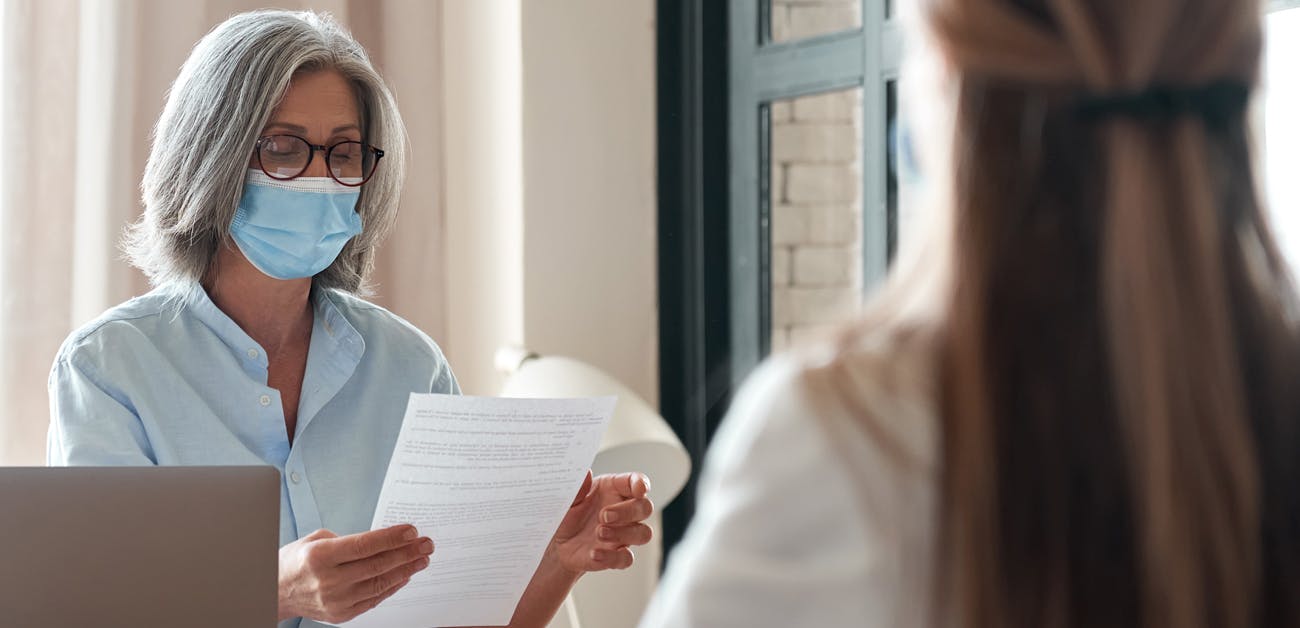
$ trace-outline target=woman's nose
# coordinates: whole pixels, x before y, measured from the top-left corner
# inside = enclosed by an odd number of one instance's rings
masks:
[[[309,177],[329,177],[328,167],[327,150],[321,149],[313,148],[313,155],[306,169],[300,176]]]

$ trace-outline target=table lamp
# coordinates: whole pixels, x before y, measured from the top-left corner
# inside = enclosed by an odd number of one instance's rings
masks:
[[[517,366],[505,369],[509,373],[500,394],[507,397],[544,398],[591,397],[615,395],[618,399],[614,413],[592,466],[593,474],[641,471],[651,479],[650,497],[660,511],[678,495],[688,479],[691,467],[690,458],[681,442],[659,413],[633,391],[604,372],[578,360],[556,356],[541,356],[518,349],[508,349],[498,353],[498,367]]]
[[[500,350],[496,356],[496,368],[508,374],[500,394],[505,397],[550,398],[617,396],[618,402],[592,466],[594,475],[635,471],[644,472],[651,480],[650,497],[659,513],[681,492],[690,474],[691,464],[688,453],[661,415],[631,389],[599,369],[575,359],[557,356],[540,356],[524,349],[511,347]],[[627,572],[589,574],[570,597],[549,628],[579,628],[581,623],[591,626],[633,625],[653,592],[662,555],[662,543],[656,538],[651,545],[639,550],[637,563]],[[649,523],[657,529],[660,519],[657,513]]]

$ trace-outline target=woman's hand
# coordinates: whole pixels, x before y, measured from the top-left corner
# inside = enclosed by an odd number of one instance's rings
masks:
[[[604,475],[594,478],[588,473],[586,480],[552,540],[548,553],[564,569],[576,577],[586,572],[610,569],[625,569],[633,564],[634,556],[630,547],[647,544],[652,538],[652,529],[643,523],[653,512],[653,505],[646,495],[650,486],[648,478],[639,473]]]
[[[376,606],[407,583],[412,575],[428,566],[433,544],[429,538],[419,538],[414,526],[400,525],[384,529],[340,537],[326,530],[318,530],[279,549],[279,620],[301,616],[331,623],[347,621]]]

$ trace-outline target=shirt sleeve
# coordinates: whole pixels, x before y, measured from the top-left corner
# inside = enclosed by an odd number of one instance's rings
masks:
[[[460,395],[461,389],[449,363],[438,346],[426,337],[426,341],[433,348],[435,365],[434,374],[431,380],[429,393],[439,394]]]
[[[759,370],[737,397],[710,450],[702,473],[695,518],[682,542],[675,549],[658,592],[641,623],[641,628],[700,628],[816,626],[821,627],[887,625],[887,609],[872,602],[895,594],[873,547],[892,541],[873,534],[856,502],[862,499],[848,468],[838,461],[825,430],[812,416],[813,404],[806,403],[795,371],[790,365],[768,365]]]
[[[51,419],[47,440],[47,464],[51,466],[149,466],[157,464],[142,424],[126,396],[100,379],[92,367],[73,354],[60,356],[52,369],[48,383]]]
[[[458,382],[449,366],[444,363],[444,365],[439,376],[435,380],[431,392],[452,395],[460,395],[461,391]]]

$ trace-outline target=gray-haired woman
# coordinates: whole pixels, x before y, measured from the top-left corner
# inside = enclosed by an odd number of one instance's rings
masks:
[[[231,17],[201,40],[183,67],[159,120],[143,184],[145,213],[129,234],[127,252],[157,289],[110,310],[69,337],[56,358],[50,378],[51,416],[47,462],[59,465],[145,465],[272,464],[283,472],[279,582],[280,618],[290,627],[347,620],[377,605],[427,565],[434,544],[409,525],[366,532],[410,392],[458,393],[456,380],[435,342],[403,320],[356,297],[372,267],[375,248],[393,224],[403,176],[405,134],[392,96],[357,42],[329,18],[311,13],[260,11]],[[540,626],[548,622],[582,572],[630,566],[630,547],[650,540],[648,480],[638,473],[591,478],[557,531],[516,612],[511,626]]]

